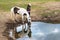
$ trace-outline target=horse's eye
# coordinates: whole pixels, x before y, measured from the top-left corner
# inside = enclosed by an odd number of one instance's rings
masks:
[[[26,13],[23,14],[26,15]]]

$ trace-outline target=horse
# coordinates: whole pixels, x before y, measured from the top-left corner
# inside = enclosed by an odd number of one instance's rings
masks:
[[[25,29],[24,28],[24,25],[26,29],[26,22],[28,26],[28,32],[27,32],[28,34],[31,26],[31,18],[29,14],[26,9],[19,7],[16,6],[11,8],[11,13],[14,14],[14,20],[17,21],[15,20],[16,18],[15,19],[16,14],[21,15],[22,20],[21,18],[22,26],[22,32],[23,34]],[[16,31],[16,28],[15,29]]]

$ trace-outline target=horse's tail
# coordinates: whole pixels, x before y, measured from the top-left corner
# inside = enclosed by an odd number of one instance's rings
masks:
[[[27,10],[29,15],[30,15],[31,7],[31,5],[30,2],[27,6]]]

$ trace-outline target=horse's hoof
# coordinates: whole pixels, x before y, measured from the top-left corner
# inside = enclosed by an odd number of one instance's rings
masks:
[[[28,34],[29,37],[31,37],[31,32],[32,34],[31,30]]]

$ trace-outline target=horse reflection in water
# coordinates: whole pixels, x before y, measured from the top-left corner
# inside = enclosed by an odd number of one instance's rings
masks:
[[[27,34],[30,38],[31,36],[31,28],[30,30],[31,24],[31,20],[30,16],[26,10],[26,9],[18,7],[12,7],[11,10],[11,12],[14,16],[14,21],[11,21],[11,19],[9,24],[9,22],[5,23],[7,24],[7,29],[5,31],[7,30],[8,35],[7,33],[8,36],[6,37],[10,40],[16,40],[16,38],[21,37],[22,37]],[[18,32],[17,31],[16,29],[18,25],[22,25],[22,31]],[[16,19],[16,14],[20,15],[20,19],[18,19],[20,20]],[[26,31],[26,23],[28,27]]]

